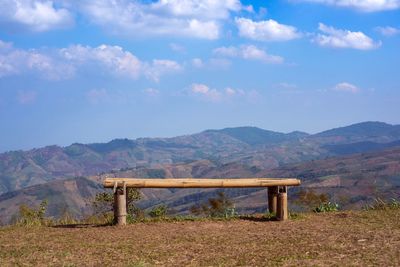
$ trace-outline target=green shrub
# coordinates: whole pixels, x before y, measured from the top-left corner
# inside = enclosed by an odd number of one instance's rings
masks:
[[[313,211],[317,213],[326,212],[331,212],[338,211],[339,209],[339,205],[336,203],[329,202],[325,202],[323,203],[322,203],[318,206],[313,209]]]
[[[209,217],[232,218],[237,216],[233,203],[228,197],[227,198],[223,192],[218,192],[218,197],[216,198],[211,198],[207,200],[209,201],[200,205],[196,205],[191,207],[190,210],[194,215],[202,215],[202,214],[208,217]]]
[[[315,192],[311,189],[305,190],[304,189],[300,191],[299,190],[298,197],[294,202],[303,207],[307,210],[313,210],[316,208],[314,207],[319,207],[319,206],[329,202],[329,195],[324,193],[319,194]]]
[[[161,205],[154,207],[149,213],[149,214],[151,217],[156,218],[165,217],[167,215],[167,211],[168,209],[166,205]]]
[[[270,211],[266,212],[263,216],[263,218],[267,219],[268,220],[275,219],[276,217],[276,213],[274,212],[268,212]]]
[[[97,194],[92,202],[93,210],[93,215],[91,216],[91,220],[94,220],[94,217],[98,217],[99,222],[100,221],[104,220],[109,222],[109,218],[113,216],[114,202],[114,196],[113,192],[101,192]],[[143,211],[135,205],[135,201],[139,200],[141,198],[141,194],[139,190],[135,188],[127,188],[127,207],[128,219],[140,218],[144,215]]]
[[[108,212],[108,213],[101,214],[97,214],[91,215],[87,217],[79,223],[93,224],[102,225],[109,225],[113,224],[114,216],[112,212]]]
[[[75,218],[67,209],[65,209],[61,216],[55,223],[58,225],[66,225],[77,224],[81,222]]]
[[[381,210],[396,209],[400,209],[400,201],[394,198],[392,198],[388,201],[386,201],[383,199],[379,198],[375,198],[372,204],[368,205],[365,208],[364,206],[364,210]]]
[[[46,209],[47,209],[48,202],[47,200],[43,200],[40,204],[38,208],[31,208],[24,204],[20,205],[19,210],[19,218],[17,222],[18,225],[27,226],[38,226],[51,224],[51,220],[45,218]]]

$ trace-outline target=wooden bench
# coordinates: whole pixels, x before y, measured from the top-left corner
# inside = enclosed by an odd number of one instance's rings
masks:
[[[288,219],[287,198],[287,186],[297,186],[301,183],[299,179],[291,178],[236,178],[228,179],[206,178],[175,178],[159,179],[137,178],[106,178],[103,183],[104,188],[114,188],[114,220],[117,225],[125,225],[127,212],[126,201],[126,188],[233,188],[256,187],[268,187],[268,204],[269,212],[275,213],[278,220],[283,221]]]

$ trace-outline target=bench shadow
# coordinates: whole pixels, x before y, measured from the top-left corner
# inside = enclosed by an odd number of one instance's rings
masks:
[[[239,220],[242,220],[256,222],[264,222],[277,221],[277,219],[273,217],[272,218],[260,217],[254,217],[248,216],[250,217],[240,217]]]
[[[92,228],[107,227],[114,226],[116,225],[108,224],[96,224],[82,223],[79,223],[75,224],[62,224],[50,226],[53,228],[58,228],[73,229],[88,228]],[[278,220],[274,217],[251,216],[250,216],[240,216],[235,219],[239,220],[257,222],[273,222]]]
[[[55,228],[67,228],[71,229],[86,228],[93,228],[104,227],[113,226],[109,224],[63,224],[61,225],[55,225],[50,227]]]

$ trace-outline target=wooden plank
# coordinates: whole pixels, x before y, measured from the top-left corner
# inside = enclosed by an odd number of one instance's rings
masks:
[[[113,188],[115,182],[117,182],[118,186],[122,186],[124,181],[126,183],[126,187],[143,188],[228,188],[251,187],[259,187],[282,186],[296,186],[300,185],[300,180],[293,178],[238,178],[226,179],[200,178],[202,179],[194,178],[174,178],[158,179],[136,178],[106,178],[103,183],[104,188]]]

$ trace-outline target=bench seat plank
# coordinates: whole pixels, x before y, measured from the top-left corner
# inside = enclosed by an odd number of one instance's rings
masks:
[[[119,187],[125,183],[126,187],[141,188],[228,188],[251,187],[260,187],[283,186],[296,186],[300,185],[300,180],[293,178],[233,178],[229,179],[207,178],[172,178],[160,179],[138,178],[106,178],[103,183],[104,188],[113,188],[116,182]]]

